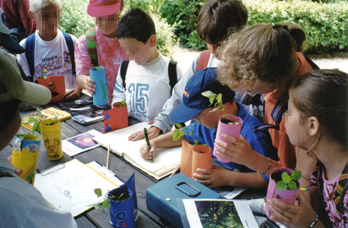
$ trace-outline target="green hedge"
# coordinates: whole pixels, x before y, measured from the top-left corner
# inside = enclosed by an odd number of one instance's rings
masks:
[[[307,35],[307,53],[317,53],[315,54],[326,53],[336,51],[345,51],[348,46],[348,2],[327,3],[329,4],[310,2],[312,1],[301,1],[297,0],[289,1],[261,0],[243,0],[244,4],[247,6],[249,13],[249,24],[277,22],[286,22],[298,24],[303,28]]]
[[[93,17],[90,17],[87,13],[88,0],[62,0],[62,11],[61,15],[60,26],[61,30],[74,35],[78,37],[86,32],[90,28],[95,26]],[[167,56],[171,56],[173,52],[172,48],[176,43],[176,37],[173,31],[173,27],[167,23],[165,19],[163,19],[156,14],[149,11],[149,0],[125,0],[125,6],[124,13],[131,7],[137,7],[142,9],[150,13],[155,23],[157,32],[157,47],[161,53]],[[155,10],[160,7],[157,5],[161,5],[163,0],[152,0],[153,4],[151,8]]]

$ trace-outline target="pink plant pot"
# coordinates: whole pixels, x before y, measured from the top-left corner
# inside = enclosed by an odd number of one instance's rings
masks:
[[[271,217],[271,213],[269,210],[269,206],[267,202],[270,199],[275,198],[281,201],[282,202],[289,204],[293,204],[295,203],[297,194],[299,190],[300,183],[299,179],[297,182],[299,187],[295,190],[297,191],[289,190],[280,190],[276,189],[276,180],[273,179],[272,175],[278,173],[286,172],[290,174],[295,171],[294,170],[287,168],[283,167],[279,167],[273,169],[270,175],[266,198],[265,211],[266,215],[270,218]]]
[[[217,129],[216,138],[217,139],[227,143],[231,143],[220,135],[224,134],[229,135],[235,137],[235,138],[239,138],[240,132],[242,127],[243,121],[240,117],[232,115],[226,115],[228,116],[220,117],[220,118]],[[216,152],[218,150],[215,146],[214,148],[213,155],[220,161],[226,163],[231,161],[222,158],[217,155]],[[235,121],[239,123],[238,125],[231,125],[221,122],[225,119],[232,121]]]

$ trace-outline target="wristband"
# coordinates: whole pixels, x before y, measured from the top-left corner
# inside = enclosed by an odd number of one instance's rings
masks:
[[[263,172],[262,173],[258,172],[259,174],[263,175],[268,171],[270,170],[272,166],[272,162],[271,158],[267,158],[269,159],[269,165],[267,169]]]
[[[318,222],[319,218],[317,213],[315,213],[315,217],[311,224],[307,227],[309,228],[313,228],[316,224]]]

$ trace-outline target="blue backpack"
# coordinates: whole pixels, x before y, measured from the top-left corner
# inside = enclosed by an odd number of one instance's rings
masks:
[[[32,34],[28,37],[27,38],[25,42],[25,54],[29,67],[30,75],[28,76],[30,79],[30,81],[33,81],[34,75],[34,60],[35,40],[35,34],[36,33]],[[75,66],[74,51],[74,44],[72,39],[70,35],[64,32],[62,32],[64,36],[71,58],[72,62],[72,74],[76,76]]]

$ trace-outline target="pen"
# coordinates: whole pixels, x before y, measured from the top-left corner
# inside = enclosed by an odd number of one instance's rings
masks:
[[[144,127],[144,133],[146,142],[148,147],[148,150],[150,153],[151,147],[148,136],[147,131],[146,127],[145,129]],[[151,160],[153,163],[153,156],[151,156]]]
[[[108,169],[109,165],[109,161],[110,149],[110,145],[109,143],[107,150],[106,164],[106,168]]]

